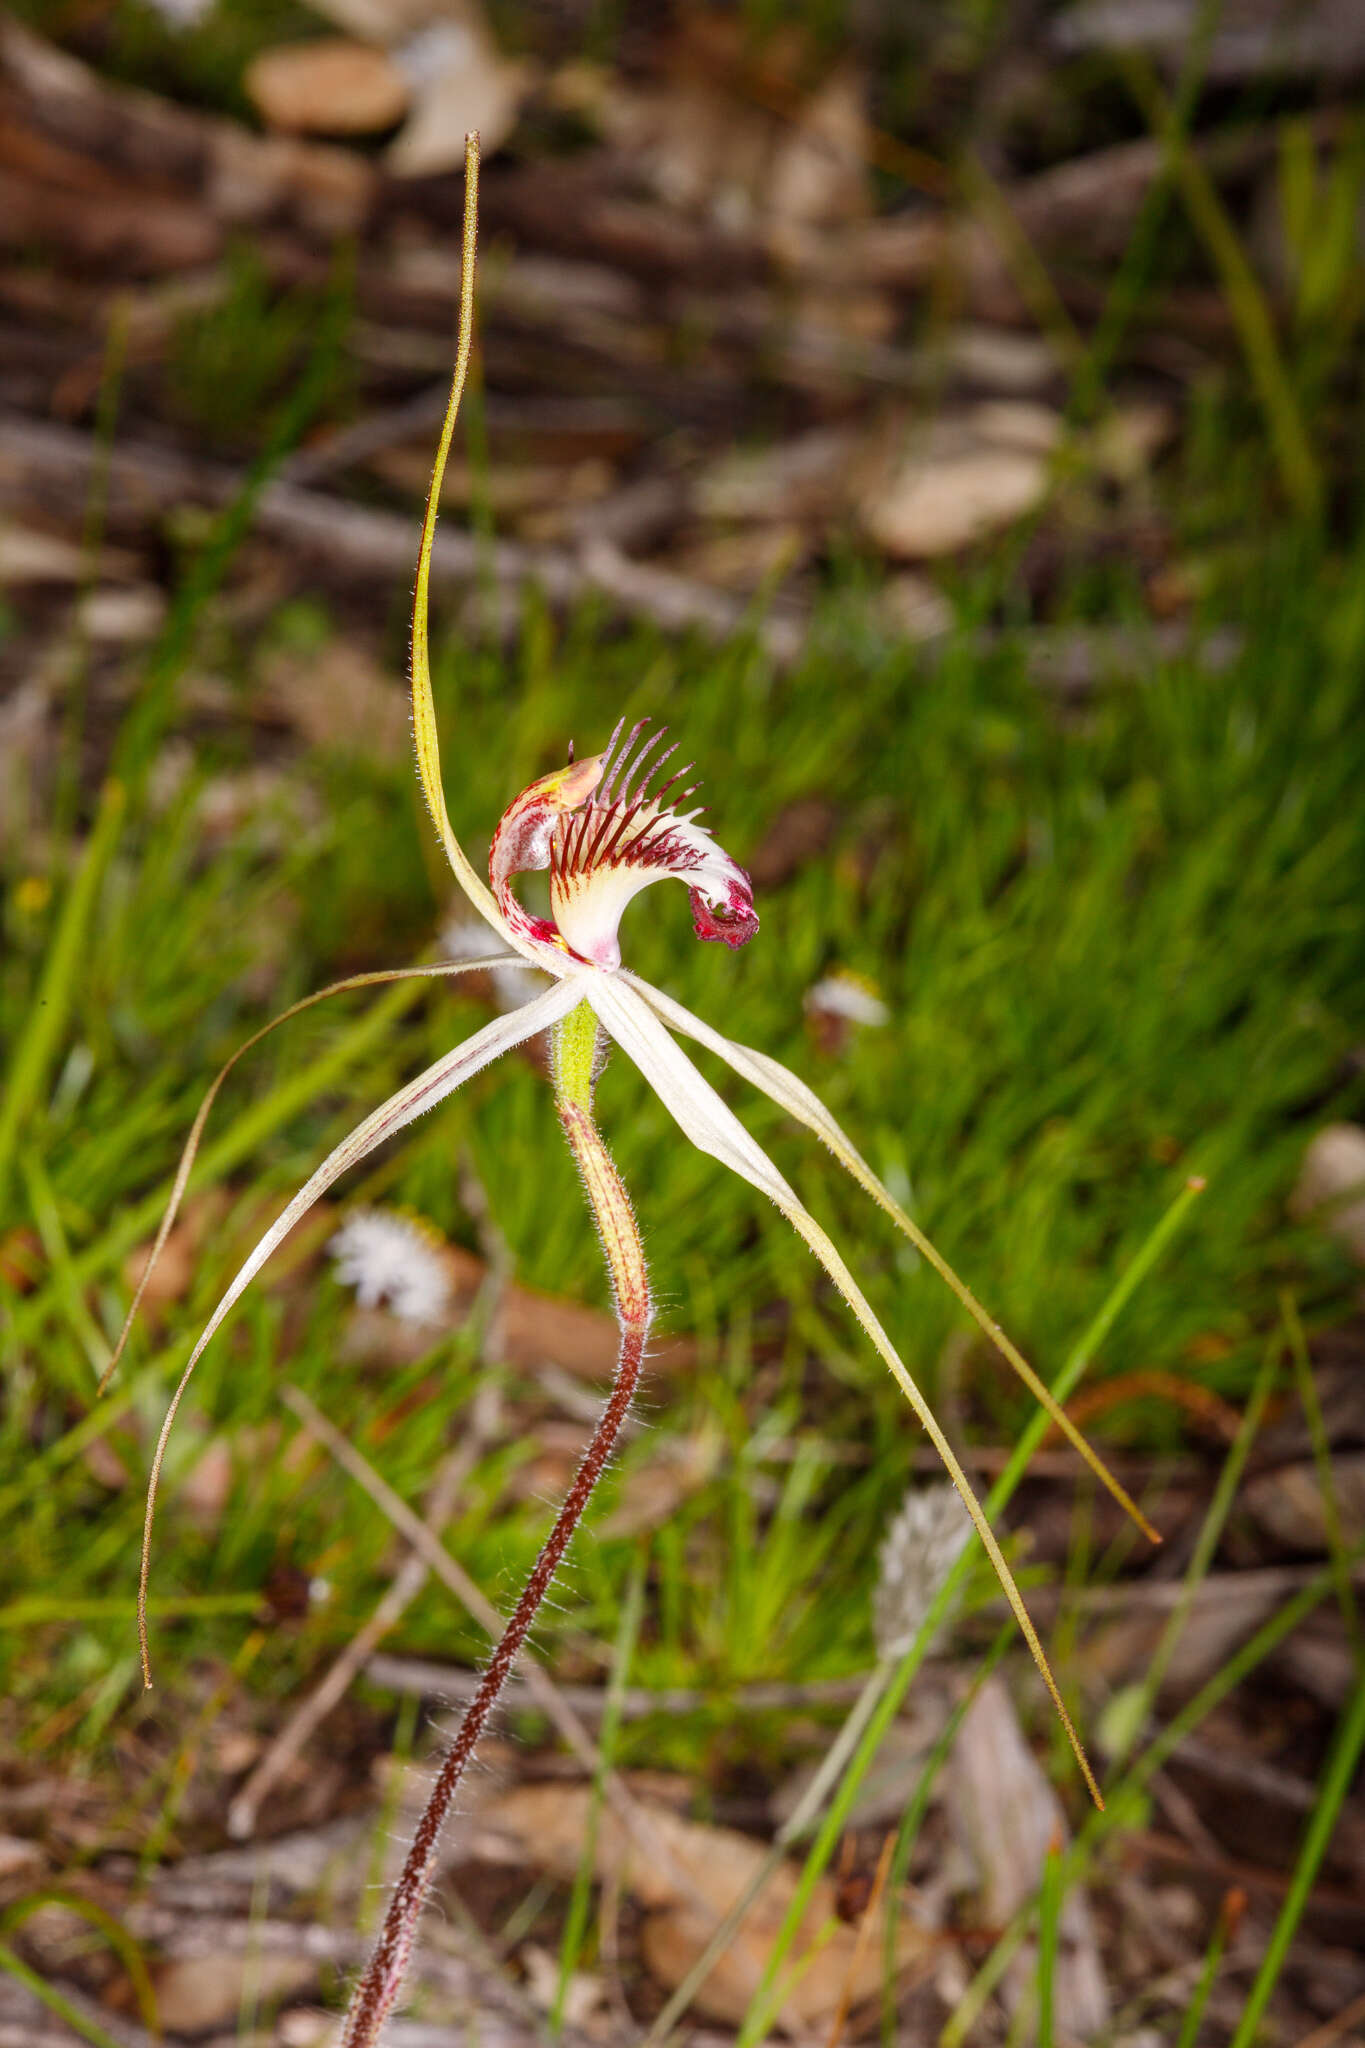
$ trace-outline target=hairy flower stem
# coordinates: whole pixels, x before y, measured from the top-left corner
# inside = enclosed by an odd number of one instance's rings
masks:
[[[372,2048],[401,1988],[422,1909],[436,1869],[439,1836],[455,1793],[540,1606],[612,1452],[639,1380],[652,1316],[643,1248],[630,1201],[591,1114],[597,1025],[591,1010],[581,1004],[558,1029],[554,1063],[556,1105],[599,1232],[615,1295],[622,1344],[610,1396],[550,1534],[442,1764],[394,1891],[373,1956],[353,1996],[343,2037],[343,2048]]]

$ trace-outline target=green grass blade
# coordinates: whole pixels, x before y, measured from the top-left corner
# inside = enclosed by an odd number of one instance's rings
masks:
[[[93,828],[68,890],[37,989],[16,1045],[0,1110],[0,1214],[4,1214],[16,1141],[40,1099],[68,1022],[78,982],[86,934],[110,857],[116,845],[126,797],[121,782],[111,778],[103,787]]]
[[[622,1705],[643,1617],[646,1555],[643,1548],[638,1552],[623,1601],[598,1746],[598,1758],[581,1858],[577,1869],[561,1941],[558,1978],[548,2026],[552,2040],[558,2040],[563,2031],[565,2002],[585,1937],[596,1861],[596,1846],[608,1775],[612,1769],[622,1716]]]
[[[1362,1683],[1365,1683],[1365,1643],[1353,1587],[1327,1428],[1322,1411],[1302,1323],[1292,1296],[1282,1296],[1282,1314],[1287,1330],[1298,1390],[1309,1433],[1321,1495],[1328,1552],[1336,1574],[1338,1604],[1348,1637],[1354,1649]]]
[[[969,1686],[950,1714],[943,1729],[929,1753],[899,1827],[888,1883],[885,1920],[883,1968],[884,1972],[882,2033],[883,2048],[895,2048],[897,2021],[894,1980],[897,1895],[906,1878],[914,1845],[928,1809],[935,1785],[965,1719],[987,1678],[994,1672],[1014,1639],[1013,1620],[1006,1622],[972,1676]]]
[[[295,387],[277,411],[262,452],[248,468],[236,492],[215,519],[207,539],[175,597],[158,643],[151,653],[139,695],[124,722],[115,751],[116,771],[135,794],[140,792],[163,735],[174,714],[176,685],[191,655],[204,610],[221,586],[252,525],[259,499],[283,461],[298,444],[329,394],[352,303],[348,260],[338,265],[313,347]]]
[[[1273,1387],[1277,1357],[1281,1340],[1278,1332],[1266,1349],[1236,1436],[1223,1465],[1183,1579],[1180,1595],[1164,1627],[1141,1681],[1132,1691],[1131,1702],[1124,1698],[1124,1712],[1110,1752],[1114,1767],[1121,1768],[1143,1730],[1187,1623],[1199,1588],[1211,1566]]]
[[[1245,1642],[1229,1660],[1172,1719],[1135,1761],[1120,1786],[1114,1790],[1103,1813],[1090,1813],[1065,1858],[1065,1884],[1080,1881],[1094,1853],[1114,1830],[1133,1822],[1136,1798],[1179,1746],[1235,1688],[1299,1626],[1334,1589],[1334,1572],[1328,1565]],[[940,2036],[939,2048],[961,2048],[1027,1933],[1036,1905],[1036,1898],[1025,1901],[1002,1934]],[[1365,1554],[1364,1542],[1353,1549],[1353,1559]]]
[[[827,1866],[845,1826],[861,1784],[885,1734],[971,1566],[974,1546],[967,1544],[930,1608],[916,1641],[902,1661],[872,1717],[811,1850],[737,2039],[737,2048],[758,2048],[776,2008],[772,1988],[807,1908],[816,1883]],[[1197,1178],[1188,1180],[1106,1297],[1094,1319],[1061,1368],[1051,1391],[1059,1401],[1067,1399],[1124,1307],[1179,1228],[1205,1183]],[[987,1516],[996,1516],[1012,1497],[1049,1422],[1040,1411],[1031,1420],[985,1503]]]
[[[55,1595],[28,1595],[0,1607],[0,1629],[7,1630],[81,1621],[121,1620],[136,1616],[137,1606],[135,1599],[120,1596],[71,1598]],[[157,1618],[258,1613],[263,1602],[259,1592],[208,1595],[163,1596],[149,1602],[148,1612]]]
[[[97,2023],[75,2007],[65,1996],[26,1964],[7,1943],[0,1942],[0,1969],[26,1988],[77,2034],[96,2048],[122,2048],[122,2044]]]
[[[1175,170],[1192,223],[1204,242],[1219,277],[1261,407],[1287,495],[1299,515],[1316,524],[1322,513],[1324,493],[1321,473],[1277,339],[1271,310],[1217,189],[1202,161],[1171,121],[1165,93],[1144,59],[1132,57],[1121,63],[1132,94],[1155,129],[1167,132],[1174,155]]]
[[[1245,1902],[1244,1894],[1234,1890],[1227,1893],[1220,1908],[1198,1981],[1191,1996],[1190,2003],[1183,2020],[1176,2048],[1195,2048],[1204,2014],[1211,1996],[1225,1949],[1241,1915]]]
[[[161,2032],[154,1987],[141,1947],[113,1915],[96,1901],[58,1887],[45,1887],[15,1902],[0,1917],[0,1933],[8,1934],[45,1907],[56,1906],[84,1921],[100,1935],[120,1960],[132,1987],[146,2027],[159,2040]]]
[[[357,1062],[383,1044],[396,1020],[419,999],[425,984],[414,982],[397,986],[304,1069],[286,1080],[244,1111],[221,1137],[203,1147],[188,1186],[192,1190],[211,1184],[247,1158],[292,1117],[329,1092]],[[70,1274],[83,1285],[112,1269],[158,1223],[173,1186],[173,1176],[122,1211],[117,1220],[98,1240],[73,1255]],[[11,1322],[12,1334],[20,1341],[34,1337],[52,1311],[60,1290],[49,1284],[15,1306]]]
[[[1229,2048],[1251,2048],[1281,1972],[1365,1746],[1365,1685],[1356,1685],[1338,1729],[1287,1894],[1237,2028]]]
[[[1061,1917],[1066,1895],[1063,1873],[1062,1837],[1059,1830],[1053,1836],[1045,1856],[1038,1911],[1039,1922],[1036,1977],[1038,2048],[1055,2048],[1055,1983],[1061,1931]]]

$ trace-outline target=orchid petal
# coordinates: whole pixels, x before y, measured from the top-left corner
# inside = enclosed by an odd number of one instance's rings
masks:
[[[667,733],[663,727],[641,740],[648,721],[641,720],[623,737],[620,721],[602,754],[570,764],[532,784],[506,808],[490,849],[490,879],[504,923],[555,971],[563,972],[565,955],[610,972],[620,965],[618,929],[625,908],[641,890],[662,879],[680,879],[688,888],[696,937],[739,947],[758,931],[750,879],[698,820],[699,811],[666,810],[662,799],[690,770],[690,765],[664,775],[678,743],[657,752]],[[530,915],[518,902],[511,884],[518,874],[549,868],[550,919]],[[695,792],[695,783],[681,792],[680,803]]]
[[[855,1181],[872,1197],[940,1276],[1108,1492],[1152,1542],[1161,1542],[1161,1537],[1015,1345],[930,1240],[884,1186],[822,1102],[800,1078],[768,1055],[729,1039],[665,994],[634,975],[622,975],[666,1024],[701,1043],[819,1137]]]
[[[224,1082],[240,1059],[280,1025],[331,996],[364,987],[423,977],[446,977],[480,971],[495,971],[507,965],[505,954],[482,959],[443,962],[398,969],[373,971],[341,979],[294,1003],[246,1039],[221,1068],[203,1098],[182,1151],[169,1198],[150,1253],[143,1268],[112,1355],[99,1382],[96,1392],[102,1395],[120,1362],[148,1282],[163,1252],[177,1216],[211,1109]]]
[[[806,1242],[844,1298],[911,1405],[939,1455],[972,1520],[1060,1718],[1087,1785],[1097,1805],[1103,1803],[1038,1636],[998,1542],[969,1481],[929,1405],[826,1232],[800,1202],[781,1174],[674,1040],[640,993],[617,978],[591,977],[582,990],[603,1025],[641,1071],[689,1139],[768,1195]]]
[[[192,1351],[173,1396],[158,1439],[149,1481],[139,1598],[139,1627],[145,1681],[151,1683],[147,1648],[146,1608],[151,1536],[161,1465],[180,1402],[202,1353],[237,1300],[274,1251],[312,1205],[349,1168],[373,1152],[385,1140],[453,1093],[458,1087],[505,1052],[560,1021],[579,1001],[583,991],[576,978],[558,981],[523,1007],[491,1021],[408,1083],[362,1121],[326,1158],[261,1238],[224,1293]]]

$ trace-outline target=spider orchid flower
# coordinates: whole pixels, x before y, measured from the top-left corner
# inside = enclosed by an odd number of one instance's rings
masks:
[[[601,754],[569,763],[529,785],[507,808],[492,838],[488,882],[478,875],[453,832],[444,797],[428,652],[429,578],[438,500],[471,349],[478,138],[469,138],[459,349],[421,536],[413,615],[412,709],[419,781],[455,877],[499,942],[547,978],[544,990],[450,1050],[363,1120],[316,1169],[237,1271],[193,1349],[168,1411],[154,1457],[145,1528],[140,1607],[144,1673],[147,1669],[146,1596],[155,1493],[170,1429],[196,1361],[245,1289],[299,1219],[345,1172],[504,1053],[545,1031],[554,1032],[556,1103],[603,1241],[622,1331],[621,1359],[610,1399],[557,1521],[444,1763],[393,1898],[373,1961],[355,1996],[345,2034],[346,2048],[370,2048],[397,1994],[435,1862],[437,1836],[456,1785],[610,1452],[640,1373],[651,1315],[646,1265],[633,1210],[592,1118],[592,1087],[604,1038],[637,1066],[688,1140],[770,1199],[806,1242],[897,1382],[938,1452],[969,1514],[1049,1691],[1096,1803],[1097,1788],[1005,1558],[960,1463],[919,1387],[827,1232],[678,1042],[695,1040],[817,1136],[936,1270],[1098,1476],[1149,1535],[1155,1534],[1003,1332],[885,1188],[823,1105],[800,1079],[768,1056],[733,1040],[621,965],[621,917],[640,890],[667,878],[685,883],[697,937],[738,948],[759,930],[749,879],[687,804],[696,791],[660,729],[618,724]],[[239,1053],[214,1083],[190,1133],[165,1216],[115,1354],[116,1364],[147,1279],[171,1229],[212,1100]],[[336,991],[414,975],[455,975],[505,964],[504,949],[486,959],[452,961],[351,978],[294,1006],[265,1030]],[[514,883],[532,871],[548,872],[550,916],[534,916],[519,902]]]

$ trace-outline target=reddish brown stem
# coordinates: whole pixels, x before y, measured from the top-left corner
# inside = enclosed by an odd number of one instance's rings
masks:
[[[425,1898],[435,1874],[439,1837],[453,1797],[534,1619],[611,1454],[639,1382],[651,1320],[643,1254],[631,1206],[590,1115],[578,1105],[560,1099],[560,1115],[587,1189],[616,1291],[622,1343],[611,1394],[551,1532],[439,1771],[391,1900],[376,1947],[350,2006],[341,2048],[372,2048],[401,1988]]]

